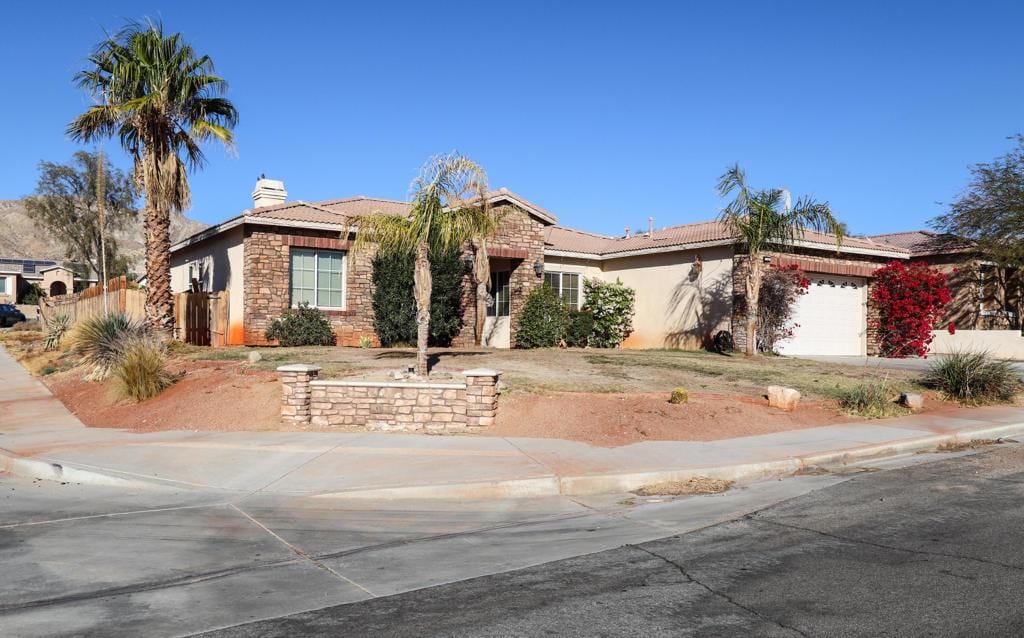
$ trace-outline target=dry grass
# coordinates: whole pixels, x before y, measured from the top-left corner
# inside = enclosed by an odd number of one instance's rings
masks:
[[[721,493],[731,488],[734,482],[726,480],[708,477],[694,477],[681,481],[667,481],[644,486],[632,492],[639,496],[670,496],[693,495]]]

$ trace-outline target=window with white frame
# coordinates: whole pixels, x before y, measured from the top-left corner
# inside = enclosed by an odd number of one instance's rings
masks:
[[[304,302],[314,307],[333,309],[345,309],[345,283],[346,253],[342,251],[293,248],[291,252],[290,274],[291,278],[291,305],[295,307]]]
[[[0,275],[0,294],[8,294],[7,287],[8,277],[4,275]]]
[[[579,309],[582,305],[582,299],[580,281],[580,275],[576,273],[554,272],[547,271],[544,275],[545,284],[552,288],[568,306]]]

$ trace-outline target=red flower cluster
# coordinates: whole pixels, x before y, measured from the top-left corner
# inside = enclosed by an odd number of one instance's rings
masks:
[[[881,355],[890,357],[926,356],[932,339],[932,331],[937,325],[945,308],[952,301],[946,275],[922,262],[905,263],[894,261],[872,273],[875,281],[869,296],[880,314],[872,323],[879,333]]]

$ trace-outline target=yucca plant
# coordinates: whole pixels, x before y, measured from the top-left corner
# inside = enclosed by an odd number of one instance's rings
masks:
[[[60,312],[48,321],[46,335],[44,340],[45,350],[54,350],[59,347],[64,336],[68,331],[72,324],[70,316]]]
[[[1022,379],[1011,363],[992,357],[990,353],[983,351],[957,351],[942,357],[934,362],[924,377],[923,384],[942,391],[947,398],[966,404],[976,404],[1006,402],[1011,401],[1020,389]]]
[[[108,377],[111,369],[121,355],[121,351],[126,341],[146,334],[146,324],[135,321],[123,314],[112,314],[108,316],[99,316],[82,321],[76,328],[74,336],[74,350],[83,356],[83,361],[93,369],[88,378],[95,380],[101,380]]]
[[[174,379],[166,367],[166,348],[160,341],[151,336],[133,336],[122,341],[118,353],[118,357],[112,367],[117,389],[121,396],[140,402],[156,396],[173,383]]]

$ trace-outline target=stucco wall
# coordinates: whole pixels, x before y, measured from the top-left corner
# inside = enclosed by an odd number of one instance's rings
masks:
[[[717,331],[730,329],[732,286],[732,246],[619,258],[604,262],[601,278],[606,281],[619,280],[636,291],[634,331],[622,345],[627,348],[671,348],[696,349],[706,346]],[[699,256],[700,266],[695,264]]]
[[[933,331],[933,341],[928,352],[935,354],[947,354],[957,351],[986,351],[999,358],[1006,359],[1024,360],[1024,337],[1019,330],[958,330],[952,335],[946,330]]]
[[[580,274],[585,278],[595,278],[599,280],[605,279],[601,266],[601,262],[597,261],[570,257],[550,256],[545,256],[545,272],[563,272]]]
[[[190,284],[188,277],[189,264],[198,264],[208,292],[227,291],[229,295],[229,312],[228,343],[234,345],[244,344],[244,300],[243,269],[244,263],[243,232],[241,227],[236,227],[195,245],[184,248],[172,254],[171,261],[171,282],[172,292],[176,293],[188,291]]]

